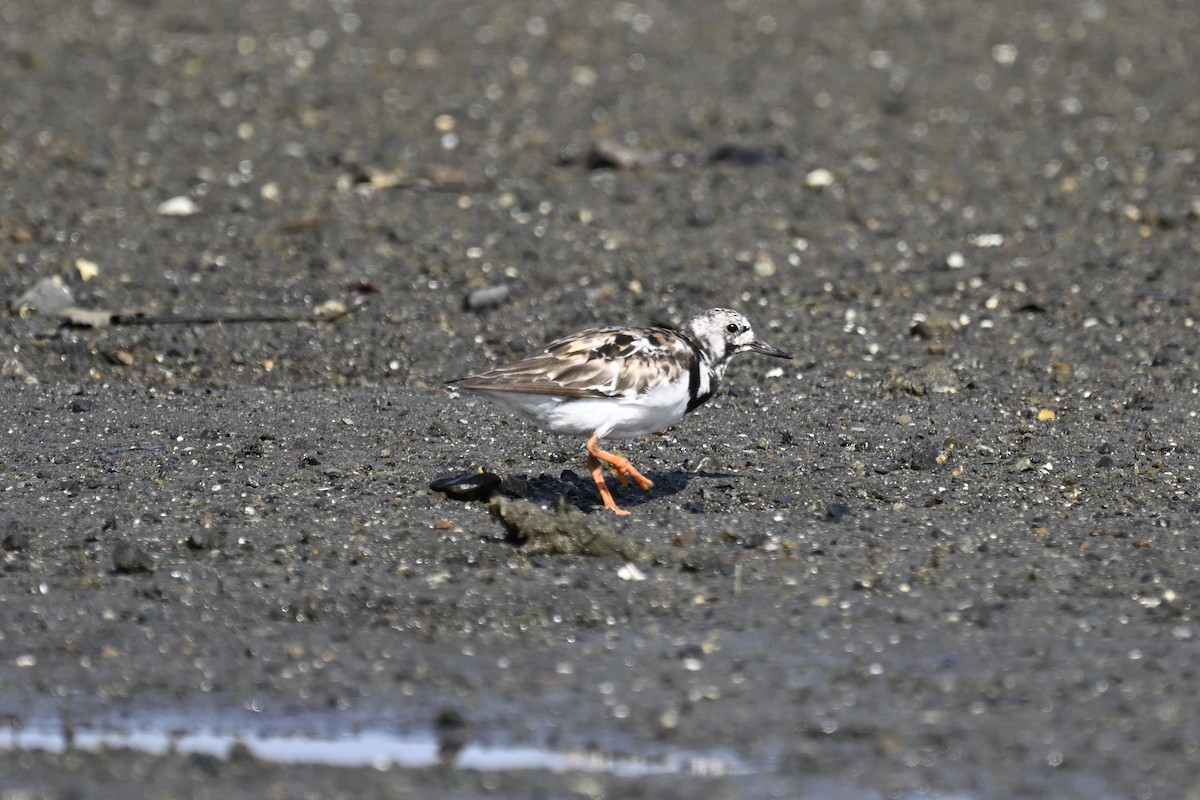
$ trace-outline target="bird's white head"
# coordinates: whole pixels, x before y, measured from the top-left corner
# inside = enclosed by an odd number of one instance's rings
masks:
[[[684,323],[680,330],[696,344],[714,367],[720,371],[733,356],[743,352],[754,352],[776,357],[791,359],[792,355],[757,339],[747,318],[739,312],[729,309],[714,308],[703,312]]]

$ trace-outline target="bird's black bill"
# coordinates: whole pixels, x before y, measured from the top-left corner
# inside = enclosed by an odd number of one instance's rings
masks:
[[[755,341],[746,346],[747,350],[770,356],[793,360],[793,356],[769,344],[759,341]]]

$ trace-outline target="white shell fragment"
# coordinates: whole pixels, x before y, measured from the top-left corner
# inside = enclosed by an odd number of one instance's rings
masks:
[[[647,578],[645,574],[633,564],[625,564],[617,570],[617,575],[619,579],[630,581],[643,581]]]
[[[157,214],[164,216],[175,216],[179,217],[192,215],[198,212],[199,208],[193,200],[186,196],[176,196],[165,201],[159,204],[157,208]]]

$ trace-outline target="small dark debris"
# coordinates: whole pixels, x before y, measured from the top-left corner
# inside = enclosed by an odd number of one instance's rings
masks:
[[[154,560],[142,547],[122,541],[113,548],[113,567],[116,572],[125,574],[144,573],[148,574],[154,572]]]
[[[69,408],[74,413],[86,413],[94,410],[96,406],[95,401],[85,398],[77,398],[71,401]]]
[[[471,472],[443,478],[434,481],[429,485],[432,491],[444,493],[450,499],[462,501],[484,501],[490,498],[502,484],[502,479],[494,473],[486,472]]]
[[[709,160],[713,163],[725,162],[736,166],[751,167],[769,165],[777,162],[783,158],[783,153],[777,148],[769,148],[729,144],[725,144],[716,148],[711,155]]]
[[[438,749],[439,757],[445,762],[452,762],[472,738],[472,727],[469,721],[458,709],[447,707],[440,710],[435,717],[434,724],[438,742]]]
[[[31,540],[30,534],[26,531],[18,528],[16,521],[9,523],[8,528],[4,536],[2,544],[3,549],[7,551],[21,551],[29,548]]]
[[[526,498],[530,493],[530,488],[528,482],[522,478],[510,475],[505,477],[501,480],[500,491],[506,495],[516,498]]]
[[[831,503],[826,510],[826,520],[832,522],[840,522],[843,517],[853,514],[851,508],[845,504],[837,503]]]
[[[727,551],[723,549],[693,548],[684,554],[679,563],[681,571],[696,573],[731,574],[734,570],[734,566],[731,562]]]
[[[281,234],[290,235],[309,233],[319,230],[323,226],[324,221],[321,217],[314,215],[298,218],[283,221],[278,225],[277,229]]]
[[[741,536],[739,542],[744,549],[757,549],[764,546],[771,540],[771,536],[768,532],[762,531],[756,531]]]
[[[917,445],[907,454],[906,461],[909,468],[915,471],[924,471],[934,469],[944,463],[945,458],[939,448],[932,446],[925,446]]]
[[[213,528],[195,531],[190,534],[186,543],[189,548],[196,551],[211,550],[220,550],[228,533],[222,529]]]

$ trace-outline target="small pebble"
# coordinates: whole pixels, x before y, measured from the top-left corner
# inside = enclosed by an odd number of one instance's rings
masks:
[[[38,379],[27,370],[27,368],[18,360],[14,358],[5,360],[0,368],[0,377],[29,385],[36,385],[39,383]]]
[[[626,564],[617,569],[617,575],[621,580],[632,581],[642,581],[646,580],[646,575],[633,564]]]
[[[661,160],[661,154],[634,146],[624,144],[614,139],[602,139],[593,144],[587,155],[586,164],[589,169],[638,169],[655,167]]]
[[[891,382],[891,388],[895,391],[903,392],[917,396],[924,396],[935,393],[956,393],[959,388],[959,378],[952,368],[945,363],[935,362],[896,377]]]
[[[925,340],[943,338],[963,328],[963,320],[961,316],[954,313],[934,312],[932,313],[916,315],[911,331],[915,335]]]
[[[477,312],[499,306],[508,300],[512,290],[510,284],[502,284],[476,289],[468,293],[464,299],[464,310]]]
[[[323,302],[314,308],[313,315],[314,319],[320,321],[332,321],[344,316],[349,313],[347,306],[342,302],[335,299],[331,299]]]
[[[99,265],[95,262],[82,258],[78,258],[75,262],[75,267],[81,279],[86,282],[98,276],[100,271]]]
[[[11,301],[9,305],[10,311],[24,317],[36,314],[55,314],[76,304],[72,294],[59,276],[51,276],[42,279],[19,297]]]
[[[158,215],[180,217],[194,215],[199,211],[197,204],[187,196],[176,196],[165,201],[159,204],[157,211]]]
[[[835,183],[835,178],[833,174],[829,169],[819,168],[811,171],[805,176],[805,185],[809,188],[823,188],[831,186]]]

